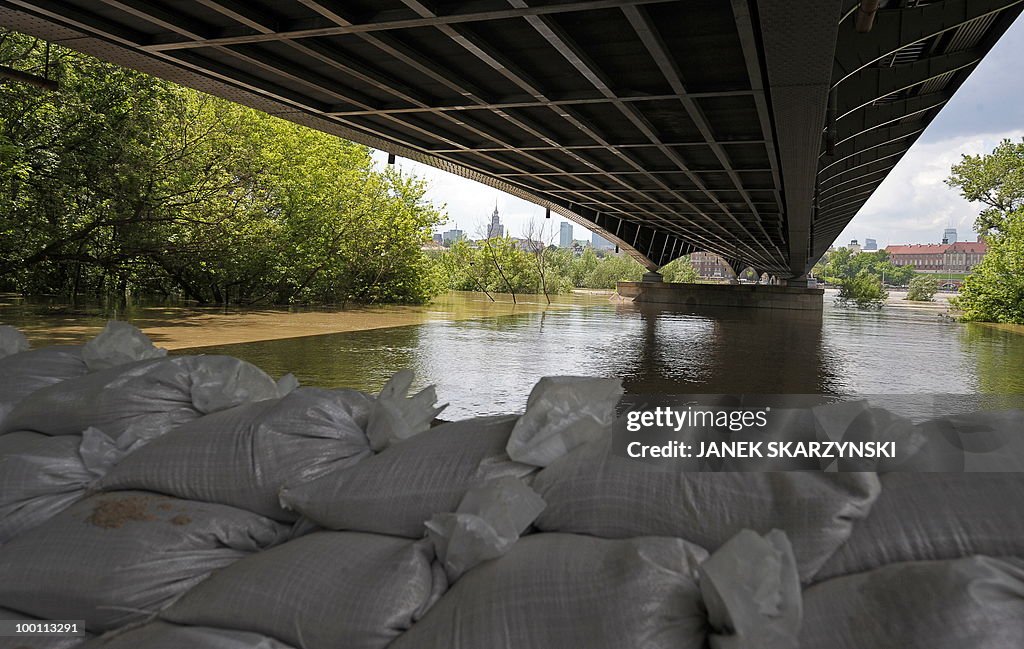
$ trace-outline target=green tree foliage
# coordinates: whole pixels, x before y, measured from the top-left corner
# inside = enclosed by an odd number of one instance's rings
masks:
[[[853,278],[843,278],[838,281],[840,289],[835,302],[842,306],[853,306],[866,309],[881,309],[888,296],[879,277],[863,270]]]
[[[1024,324],[1024,143],[1005,140],[989,154],[978,156],[964,156],[959,164],[953,166],[948,184],[959,189],[967,200],[981,202],[984,206],[976,222],[976,229],[988,244],[988,251],[982,261],[965,280],[958,295],[951,303],[961,311],[963,320]]]
[[[831,252],[823,265],[817,268],[815,275],[826,279],[829,283],[841,285],[844,280],[853,279],[863,273],[884,277],[886,284],[901,286],[907,285],[916,273],[913,266],[897,266],[892,263],[888,252],[882,250],[874,252],[865,252],[855,253],[844,246]]]
[[[421,302],[439,289],[433,268],[420,249],[442,215],[424,199],[425,185],[417,179],[375,169],[368,148],[55,46],[51,48],[51,73],[62,87],[56,94],[12,82],[0,85],[0,288],[28,293],[97,294],[156,293],[215,303],[297,302]],[[34,39],[10,32],[0,34],[0,63],[37,73],[43,65],[43,45]]]
[[[689,257],[685,256],[677,259],[662,267],[659,272],[663,275],[665,281],[675,283],[695,283],[699,281],[700,277],[696,270],[690,262]]]
[[[960,310],[964,320],[1004,323],[1024,324],[1024,209],[1001,217],[999,228],[984,237],[989,249],[982,261],[964,281],[958,295],[952,302],[954,307]]]
[[[938,289],[938,282],[934,277],[926,275],[919,275],[910,280],[907,296],[907,300],[914,301],[933,301],[933,298]]]
[[[568,250],[529,244],[520,248],[513,239],[507,238],[492,238],[485,242],[462,241],[454,243],[434,260],[445,287],[454,290],[479,291],[522,294],[538,294],[543,293],[554,294],[568,292],[575,288],[614,289],[618,281],[640,281],[645,271],[644,267],[628,255],[607,255],[600,257],[589,247],[577,258]],[[669,281],[696,281],[697,275],[685,258],[666,266],[674,279]]]
[[[960,163],[953,166],[947,184],[958,189],[967,200],[985,205],[976,222],[976,231],[982,234],[1001,229],[1004,222],[1009,215],[1024,209],[1024,140],[1017,142],[1003,140],[989,155],[963,155]]]

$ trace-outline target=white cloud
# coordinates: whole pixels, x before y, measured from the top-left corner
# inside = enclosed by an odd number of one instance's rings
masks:
[[[976,134],[953,137],[933,142],[921,141],[914,145],[878,188],[837,240],[837,244],[844,245],[852,239],[876,238],[880,245],[904,243],[938,243],[946,227],[957,227],[960,240],[974,240],[973,223],[982,206],[962,199],[958,191],[945,184],[951,168],[965,155],[989,153],[1003,138],[1020,139],[1024,134],[1024,129],[995,134]]]

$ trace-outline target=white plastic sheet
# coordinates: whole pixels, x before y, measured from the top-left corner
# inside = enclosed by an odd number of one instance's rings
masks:
[[[710,645],[712,649],[796,649],[802,616],[802,604],[799,578],[791,545],[783,532],[774,529],[763,537],[749,530],[743,530],[727,542],[699,567],[700,585],[711,626]]]
[[[415,374],[407,369],[395,373],[382,389],[374,403],[370,416],[367,432],[373,450],[377,452],[429,429],[433,420],[443,411],[447,404],[435,408],[437,399],[435,387],[430,386],[411,397],[407,397]]]
[[[512,459],[524,463],[544,467],[582,444],[609,435],[615,419],[615,409],[623,393],[620,380],[586,377],[554,376],[542,378],[535,386],[528,399],[526,411],[517,423],[508,442],[507,451]]]

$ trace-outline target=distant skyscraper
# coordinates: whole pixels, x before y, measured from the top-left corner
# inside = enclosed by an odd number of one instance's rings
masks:
[[[865,242],[863,246],[863,251],[868,252],[877,251],[877,243],[875,239],[871,238],[865,238]]]
[[[573,225],[568,222],[562,222],[560,225],[560,239],[559,248],[571,248],[573,243]]]
[[[435,243],[442,244],[444,243],[443,235],[440,233],[434,233],[432,237],[432,238]]]
[[[495,208],[491,216],[491,222],[488,228],[487,237],[488,239],[493,238],[499,238],[504,236],[504,227],[500,222],[498,209],[496,203]]]
[[[596,233],[592,233],[592,237],[591,244],[593,248],[598,249],[609,249],[614,248],[614,244],[613,244],[599,235],[595,232]]]
[[[954,244],[958,241],[956,228],[946,228],[943,235],[942,244]]]
[[[465,238],[462,230],[457,229],[453,229],[442,233],[442,241],[444,245],[450,245]]]

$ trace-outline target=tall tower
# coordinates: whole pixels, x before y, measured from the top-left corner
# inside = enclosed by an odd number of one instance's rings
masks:
[[[958,241],[956,228],[950,227],[945,229],[943,236],[942,243],[947,244],[954,244]]]
[[[568,222],[562,222],[560,225],[560,233],[559,248],[571,248],[573,243],[573,225]]]
[[[499,238],[504,236],[504,227],[500,222],[499,213],[496,200],[495,208],[491,216],[491,222],[488,228],[487,238]]]

